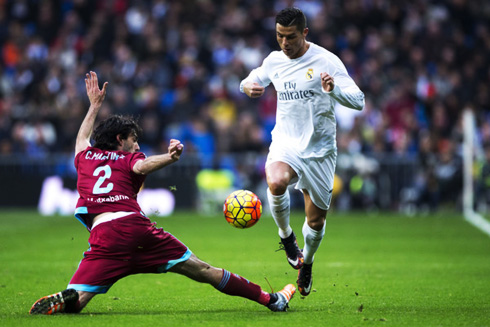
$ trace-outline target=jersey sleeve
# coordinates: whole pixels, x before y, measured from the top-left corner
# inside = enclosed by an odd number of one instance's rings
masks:
[[[137,161],[146,159],[146,155],[142,152],[137,152],[133,154],[132,154],[129,161],[129,165],[130,171],[133,171],[133,168]]]
[[[77,153],[74,159],[74,165],[76,170],[78,171],[80,159],[82,155],[86,153],[87,149],[89,149],[89,147],[86,148],[86,149]]]
[[[331,61],[333,65],[331,72],[330,73],[334,79],[334,89],[330,92],[323,91],[328,93],[337,101],[342,105],[352,109],[359,110],[363,110],[365,101],[364,98],[364,94],[349,75],[343,63],[336,56],[335,59]]]
[[[133,170],[134,165],[139,161],[142,160],[146,159],[146,155],[141,152],[137,152],[132,154],[130,159],[129,162],[129,168],[131,177],[135,183],[142,184],[146,178],[146,175],[144,175],[136,174]]]
[[[271,81],[267,73],[268,69],[268,58],[266,58],[263,62],[261,66],[252,70],[248,76],[243,80],[241,81],[240,86],[240,92],[244,93],[244,84],[250,81],[253,82],[257,83],[261,86],[266,87],[271,83]]]
[[[74,165],[76,170],[78,170],[79,159],[81,154],[84,151],[82,151],[77,154],[76,155],[74,159]]]

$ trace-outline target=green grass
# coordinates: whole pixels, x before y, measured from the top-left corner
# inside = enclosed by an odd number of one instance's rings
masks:
[[[88,231],[73,217],[41,217],[34,211],[0,211],[0,326],[9,326],[284,326],[490,326],[490,237],[468,224],[457,214],[439,214],[435,216],[410,218],[392,214],[367,215],[363,213],[340,214],[332,212],[328,218],[327,232],[316,258],[314,268],[314,290],[306,299],[296,294],[287,313],[274,313],[253,302],[219,293],[210,286],[197,283],[175,274],[130,276],[115,284],[107,294],[97,296],[80,315],[28,316],[29,307],[40,297],[64,289],[87,247]],[[183,241],[203,260],[241,275],[269,290],[267,279],[275,290],[296,280],[296,271],[289,268],[283,252],[276,252],[278,239],[273,219],[265,217],[249,231],[231,228],[221,217],[201,217],[191,213],[177,213],[171,217],[153,219]],[[300,234],[304,216],[299,212],[292,217],[292,227]]]

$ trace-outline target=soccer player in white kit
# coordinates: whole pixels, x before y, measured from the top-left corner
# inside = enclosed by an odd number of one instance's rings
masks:
[[[276,15],[276,37],[281,50],[271,52],[260,67],[253,70],[240,84],[240,90],[252,99],[263,95],[266,87],[272,82],[277,93],[276,124],[272,132],[272,141],[266,163],[267,193],[272,215],[279,229],[279,235],[290,265],[295,269],[299,269],[298,278],[298,289],[303,296],[307,296],[311,291],[312,281],[312,267],[314,256],[324,236],[326,215],[329,208],[332,194],[337,153],[336,140],[336,122],[334,108],[337,102],[346,107],[361,111],[364,106],[364,94],[348,74],[344,65],[336,55],[306,39],[309,30],[306,26],[306,17],[299,8],[285,8]],[[306,218],[302,230],[304,238],[304,250],[299,249],[294,232],[290,226],[290,199],[287,187],[291,184],[296,184],[295,188],[303,192]]]

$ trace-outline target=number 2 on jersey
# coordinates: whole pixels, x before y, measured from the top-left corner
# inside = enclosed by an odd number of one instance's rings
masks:
[[[94,171],[93,176],[99,176],[102,172],[102,174],[98,179],[94,186],[93,190],[93,194],[102,194],[109,193],[113,188],[113,183],[108,183],[106,187],[101,187],[105,180],[111,177],[112,172],[110,167],[109,165],[105,165],[100,167],[99,167]]]

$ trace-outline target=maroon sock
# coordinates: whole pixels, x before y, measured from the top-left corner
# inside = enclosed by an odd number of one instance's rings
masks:
[[[238,296],[246,298],[264,305],[268,305],[270,298],[270,294],[263,291],[259,285],[255,284],[240,276],[229,272],[223,268],[223,275],[222,279],[220,283],[216,288],[220,291],[226,294],[234,296]]]

